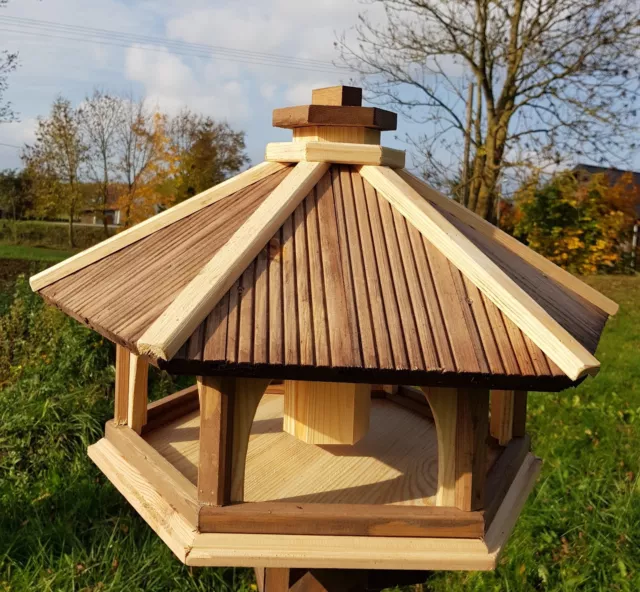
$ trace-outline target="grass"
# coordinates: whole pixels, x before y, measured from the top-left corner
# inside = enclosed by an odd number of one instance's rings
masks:
[[[21,220],[15,222],[7,219],[0,219],[0,243],[6,243],[58,249],[69,249],[67,223]],[[90,247],[106,238],[103,227],[99,225],[93,225],[75,224],[74,233],[76,247],[82,249]],[[109,234],[113,235],[114,229],[109,228]]]
[[[249,590],[252,585],[251,573],[241,569],[191,569],[183,567],[86,457],[86,447],[100,437],[113,408],[114,354],[111,345],[40,301],[21,279],[15,284],[0,315],[0,447],[0,591],[160,591]],[[531,394],[528,421],[535,452],[545,460],[539,482],[527,504],[497,569],[494,573],[435,573],[424,586],[427,591],[561,591],[640,590],[640,300],[640,278],[610,276],[588,280],[621,304],[620,313],[610,321],[597,354],[603,365],[599,376],[560,394]],[[151,397],[161,397],[183,385],[165,373],[151,373]]]
[[[37,247],[22,245],[4,244],[0,243],[0,259],[7,259],[29,261],[41,261],[55,263],[63,260],[73,255],[77,251]]]

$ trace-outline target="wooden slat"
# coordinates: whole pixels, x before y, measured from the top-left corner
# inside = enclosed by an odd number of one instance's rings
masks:
[[[410,368],[407,356],[407,347],[400,314],[397,296],[399,286],[394,286],[394,279],[391,272],[391,265],[389,259],[389,248],[385,241],[379,201],[375,191],[369,183],[364,183],[364,187],[374,248],[374,253],[383,301],[384,315],[386,322],[386,329],[389,335],[393,359],[394,367],[398,369]]]
[[[296,209],[294,213],[294,236],[296,252],[297,303],[300,355],[299,361],[301,365],[314,365],[314,341],[311,329],[312,324],[311,299],[309,275],[309,261],[308,257],[305,205],[303,201]]]
[[[240,282],[241,289],[240,298],[239,340],[238,345],[238,363],[251,363],[253,359],[254,314],[254,283],[255,279],[254,270],[254,262],[252,261],[241,275]]]
[[[322,268],[321,249],[319,233],[315,191],[313,191],[305,198],[306,228],[308,251],[308,259],[311,301],[312,325],[307,327],[301,326],[301,331],[311,331],[312,335],[315,357],[315,365],[322,366],[329,366],[330,362],[327,319],[326,314],[326,298],[322,276]]]
[[[350,267],[353,279],[354,306],[357,314],[357,322],[362,354],[362,363],[364,367],[375,367],[377,364],[376,349],[371,316],[369,312],[370,306],[361,243],[352,182],[352,171],[346,167],[340,167],[339,179],[340,179],[341,194],[345,220],[345,239],[344,246],[348,247]],[[361,180],[358,187],[362,187]]]
[[[369,504],[316,504],[271,502],[237,504],[220,508],[206,507],[200,511],[199,525],[202,532],[234,533],[364,536],[471,538],[481,538],[484,534],[484,520],[481,512],[465,512],[452,508],[377,505]]]
[[[383,166],[388,166],[392,168],[401,169],[405,166],[405,151],[385,147],[375,144],[336,142],[294,141],[296,142],[271,143],[267,144],[265,155],[265,161],[285,163],[312,162],[319,162],[341,164],[353,164]]]
[[[115,390],[115,402],[114,423],[117,425],[126,425],[128,416],[129,384],[130,362],[130,353],[128,349],[118,344],[116,346],[116,367]]]
[[[129,372],[128,418],[127,421],[128,426],[137,433],[140,434],[143,426],[146,422],[147,416],[148,388],[148,362],[144,359],[132,353],[130,355]]]
[[[366,127],[383,130],[395,130],[397,125],[397,114],[392,112],[377,108],[353,106],[306,105],[276,109],[273,112],[272,122],[274,127],[293,128],[311,125],[329,125]]]
[[[285,179],[244,223],[191,282],[185,287],[171,304],[145,332],[138,341],[138,350],[156,359],[169,360],[208,314],[258,253],[291,213],[302,199],[328,169],[328,165],[316,163],[298,163],[289,176]]]
[[[352,354],[352,337],[348,329],[350,325],[347,309],[345,287],[340,252],[336,214],[331,175],[329,170],[318,183],[316,190],[316,196],[320,251],[322,255],[322,277],[324,281],[325,302],[330,359],[330,365],[335,366],[352,367],[355,363]]]
[[[253,360],[263,360],[268,359],[268,313],[267,309],[268,301],[268,257],[267,248],[261,250],[256,259],[255,277],[254,316],[255,325],[253,351]]]
[[[343,191],[341,183],[341,173],[339,167],[332,167],[331,170],[334,201],[340,257],[340,261],[344,286],[346,313],[349,330],[351,348],[351,354],[354,366],[362,365],[362,356],[360,348],[360,340],[352,271],[350,259],[350,253],[344,202]]]
[[[282,229],[283,242],[282,251],[283,281],[282,285],[284,313],[283,317],[284,329],[284,364],[299,364],[299,346],[296,289],[296,274],[294,238],[293,215],[284,222]]]
[[[31,288],[36,291],[93,263],[165,227],[254,183],[259,180],[276,172],[283,167],[279,163],[264,162],[205,191],[118,234],[31,277],[30,282]]]
[[[178,470],[141,437],[128,427],[124,426],[117,427],[108,423],[105,428],[105,437],[127,461],[135,469],[144,473],[146,479],[161,493],[163,497],[177,509],[183,517],[195,526],[197,524],[198,508],[196,487]]]
[[[270,240],[268,244],[269,256],[269,358],[269,362],[273,364],[279,364],[283,363],[283,346],[284,340],[283,336],[282,315],[282,285],[283,279],[282,275],[283,271],[282,266],[282,245],[280,233],[278,231]]]
[[[395,172],[388,168],[362,166],[359,171],[380,192],[414,225],[426,236],[430,237],[446,255],[449,260],[462,272],[510,318],[550,357],[554,360],[573,381],[585,375],[597,373],[600,363],[573,337],[550,316],[547,312],[458,230],[426,200]]]
[[[148,404],[147,411],[147,422],[142,429],[144,434],[187,414],[199,408],[199,401],[197,385],[193,385],[184,389]]]
[[[403,170],[399,173],[402,178],[424,197],[489,238],[501,244],[551,278],[557,281],[610,315],[614,315],[619,308],[617,304],[563,269],[557,266],[513,237],[502,231],[460,204],[444,196],[408,172]]]
[[[358,175],[352,173],[352,183],[359,235],[366,277],[368,298],[369,305],[371,312],[375,348],[377,353],[378,366],[384,368],[393,368],[393,359],[390,338],[385,315],[383,300],[373,242],[363,179]]]

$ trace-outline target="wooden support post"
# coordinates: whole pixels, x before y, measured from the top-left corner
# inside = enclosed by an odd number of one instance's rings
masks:
[[[526,409],[527,395],[526,391],[515,391],[493,390],[491,393],[491,411],[490,432],[492,436],[498,440],[500,446],[506,446],[512,438],[525,436],[526,418]]]
[[[259,403],[270,381],[265,379],[198,377],[198,386],[200,398],[200,447],[198,473],[198,499],[202,504],[217,506],[243,501],[244,495],[244,478],[249,436],[253,419]]]
[[[128,416],[129,382],[130,353],[128,349],[116,343],[116,357],[115,398],[114,424],[119,425],[126,425]]]
[[[526,436],[527,395],[527,391],[514,391],[513,421],[512,424],[512,438],[520,438]]]
[[[438,448],[438,479],[437,506],[454,506],[465,511],[481,510],[484,502],[484,485],[486,477],[486,463],[488,424],[489,390],[482,389],[425,388],[423,390],[431,407],[436,424]]]
[[[131,353],[129,364],[129,374],[128,415],[128,426],[139,434],[140,434],[147,419],[148,389],[148,362],[143,358]]]
[[[371,397],[371,385],[363,384],[293,381],[285,381],[284,416],[284,431],[304,442],[318,445],[341,444],[353,445],[365,436],[369,428]]]

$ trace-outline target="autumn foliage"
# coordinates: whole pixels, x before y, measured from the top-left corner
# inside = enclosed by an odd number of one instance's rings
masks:
[[[640,203],[640,188],[634,184],[630,174],[624,174],[613,183],[605,174],[595,174],[585,179],[572,172],[565,172],[555,176],[551,181],[542,186],[528,186],[520,192],[516,199],[520,212],[520,218],[515,227],[515,234],[526,241],[528,245],[558,265],[575,273],[584,274],[613,271],[621,267],[624,258],[629,251],[632,230],[635,219],[635,209]]]

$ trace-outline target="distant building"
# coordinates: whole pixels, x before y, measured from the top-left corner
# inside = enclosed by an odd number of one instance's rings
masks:
[[[104,212],[108,225],[113,225],[117,226],[123,223],[121,211],[118,207],[118,201],[123,188],[118,184],[113,184],[109,186],[106,208]],[[81,212],[79,218],[81,223],[99,225],[103,225],[103,211],[102,204],[99,204],[94,207],[87,207]],[[93,191],[95,186],[92,184],[86,184]]]

